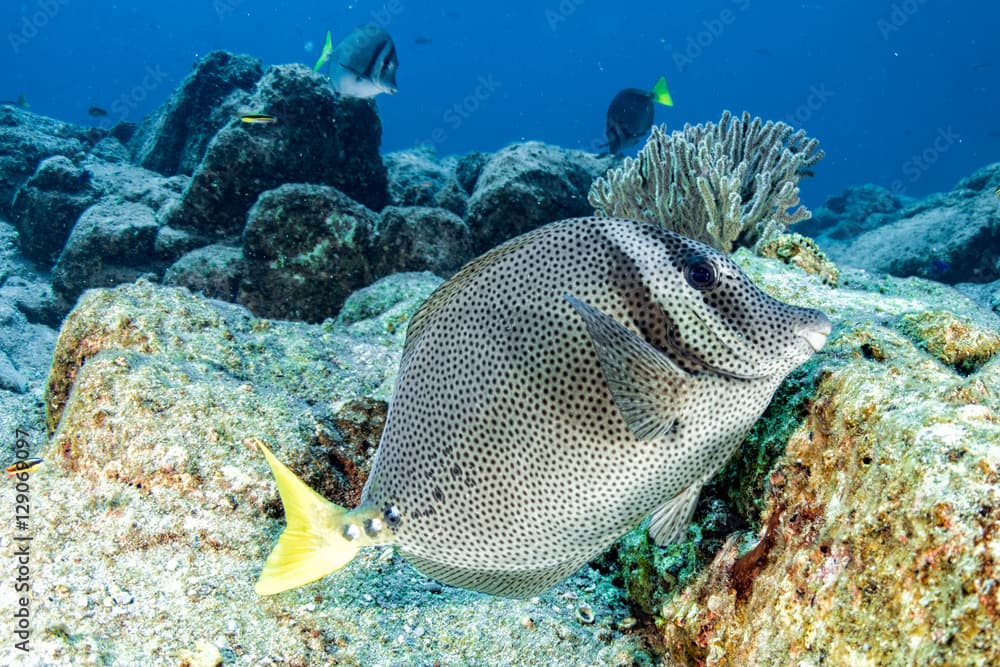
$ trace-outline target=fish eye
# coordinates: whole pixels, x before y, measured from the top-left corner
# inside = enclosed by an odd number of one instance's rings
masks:
[[[718,283],[719,278],[717,270],[713,263],[702,257],[694,257],[685,264],[684,271],[685,278],[690,286],[699,291],[706,291],[714,288]]]

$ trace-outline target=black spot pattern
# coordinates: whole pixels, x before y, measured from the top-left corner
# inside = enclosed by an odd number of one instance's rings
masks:
[[[412,321],[386,426],[362,503],[399,512],[393,539],[416,567],[445,583],[503,595],[528,596],[545,589],[606,548],[641,519],[689,485],[706,481],[723,465],[787,373],[810,356],[813,350],[796,331],[822,315],[776,301],[756,288],[729,258],[706,246],[663,229],[631,220],[586,218],[554,223],[511,241],[469,264],[436,291]],[[660,439],[638,440],[626,426],[610,392],[592,341],[581,319],[563,296],[568,294],[604,312],[666,354],[692,376],[674,396],[676,425]],[[705,279],[714,270],[714,288]],[[694,272],[697,288],[688,282]]]

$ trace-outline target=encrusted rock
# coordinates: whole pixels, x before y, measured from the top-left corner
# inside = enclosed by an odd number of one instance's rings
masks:
[[[193,173],[203,157],[208,144],[220,129],[231,122],[241,99],[246,98],[262,74],[260,60],[246,55],[236,55],[222,51],[212,51],[201,60],[162,106],[144,120],[136,132],[131,143],[135,162],[148,169],[167,175]]]
[[[761,256],[775,258],[787,263],[798,267],[808,273],[816,275],[825,283],[833,287],[837,286],[839,278],[839,271],[836,266],[819,248],[814,240],[797,233],[779,235],[762,245],[758,250]]]
[[[101,200],[86,210],[75,226],[52,271],[52,282],[55,293],[70,305],[84,289],[111,286],[131,281],[154,270],[157,264],[150,259],[154,257],[154,243],[160,226],[152,209],[139,203],[125,202],[110,197]]]
[[[626,583],[652,605],[668,664],[740,665],[785,663],[790,655],[801,664],[993,664],[1000,660],[1000,644],[995,629],[1000,621],[1000,573],[991,554],[1000,552],[1000,409],[1000,359],[991,353],[1000,335],[1000,321],[942,285],[914,279],[872,278],[851,269],[845,282],[864,289],[816,290],[788,273],[783,281],[763,280],[777,297],[824,309],[834,323],[834,333],[824,349],[792,376],[736,458],[707,490],[685,541],[645,557],[638,550],[625,555],[645,566],[626,571]],[[754,529],[731,532],[711,550],[703,552],[704,504],[715,496],[733,507]],[[771,268],[740,253],[735,258],[758,282]],[[667,577],[680,571],[680,590]],[[976,363],[968,363],[970,350],[977,350]]]
[[[398,272],[413,271],[428,271],[444,277],[448,276],[473,257],[471,233],[464,221],[444,208],[390,206],[383,209],[377,225],[373,253],[377,259],[374,268],[375,275],[383,276]]]
[[[848,187],[841,194],[829,197],[823,205],[814,211],[811,218],[795,224],[795,231],[816,238],[822,236],[842,241],[849,241],[863,233],[877,228],[898,218],[900,211],[914,200],[896,194],[885,188],[870,183],[862,186]]]
[[[91,184],[92,174],[85,168],[75,164],[66,156],[53,156],[42,161],[33,175],[18,189],[11,207],[11,218],[17,227],[19,234],[18,243],[25,255],[47,267],[52,267],[80,214],[100,197],[100,193]]]
[[[244,238],[245,269],[239,290],[238,301],[252,310],[257,316],[318,322],[336,314],[346,298],[353,291],[370,283],[372,278],[368,257],[370,240],[377,220],[373,213],[335,188],[309,185],[285,185],[262,194],[250,212]]]
[[[245,225],[247,213],[261,193],[287,183],[308,183],[334,186],[371,209],[380,210],[387,202],[386,172],[378,152],[381,134],[381,125],[373,102],[336,95],[324,77],[301,65],[282,65],[268,68],[245,103],[249,109],[274,115],[277,121],[270,124],[245,124],[234,118],[214,136],[183,197],[181,204],[169,214],[168,223],[178,228],[194,230],[211,237],[231,237],[240,233]]]
[[[0,105],[0,214],[7,216],[10,212],[10,204],[16,191],[37,168],[40,161],[48,157],[61,155],[73,158],[81,157],[92,146],[105,136],[104,132],[95,128],[87,128],[73,125],[35,114],[24,109],[9,105]]]
[[[461,157],[457,162],[455,168],[455,174],[456,178],[466,193],[471,195],[475,189],[484,166],[489,162],[491,156],[488,154],[474,151]]]
[[[1000,279],[1000,200],[994,193],[1000,185],[1000,163],[995,163],[960,181],[952,191],[932,195],[917,201],[911,201],[899,212],[880,214],[889,217],[876,226],[854,236],[841,239],[829,235],[817,237],[820,246],[839,266],[852,266],[879,273],[887,273],[898,276],[916,276],[949,283],[967,282],[986,283]]]
[[[599,157],[580,151],[568,150],[538,142],[526,142],[511,145],[492,155],[482,168],[470,201],[466,220],[474,236],[474,252],[478,254],[512,237],[553,221],[592,214],[593,210],[586,198],[593,180],[605,172],[614,160],[611,156]]]
[[[456,215],[463,216],[466,212],[468,197],[450,169],[434,160],[433,153],[425,149],[418,148],[387,154],[383,159],[388,171],[389,187],[389,201],[392,205],[407,207],[415,206],[444,208]]]
[[[163,282],[168,285],[182,286],[207,297],[228,301],[235,301],[244,270],[242,248],[220,244],[210,244],[187,253],[168,268],[164,275]]]

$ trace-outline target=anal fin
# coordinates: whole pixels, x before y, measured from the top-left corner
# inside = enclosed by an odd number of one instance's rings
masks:
[[[649,530],[650,535],[658,546],[665,546],[679,540],[687,526],[694,512],[700,493],[702,485],[701,481],[696,481],[652,512]]]

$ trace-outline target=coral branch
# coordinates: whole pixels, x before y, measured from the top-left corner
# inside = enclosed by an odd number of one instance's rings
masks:
[[[784,231],[787,226],[809,218],[812,213],[799,202],[798,182],[823,156],[818,141],[782,122],[764,121],[745,112],[738,119],[725,110],[718,124],[686,125],[683,130],[667,134],[665,126],[654,127],[650,138],[635,159],[628,158],[621,167],[610,171],[594,183],[588,197],[598,214],[641,219],[661,225],[727,252],[740,245],[756,249]]]

